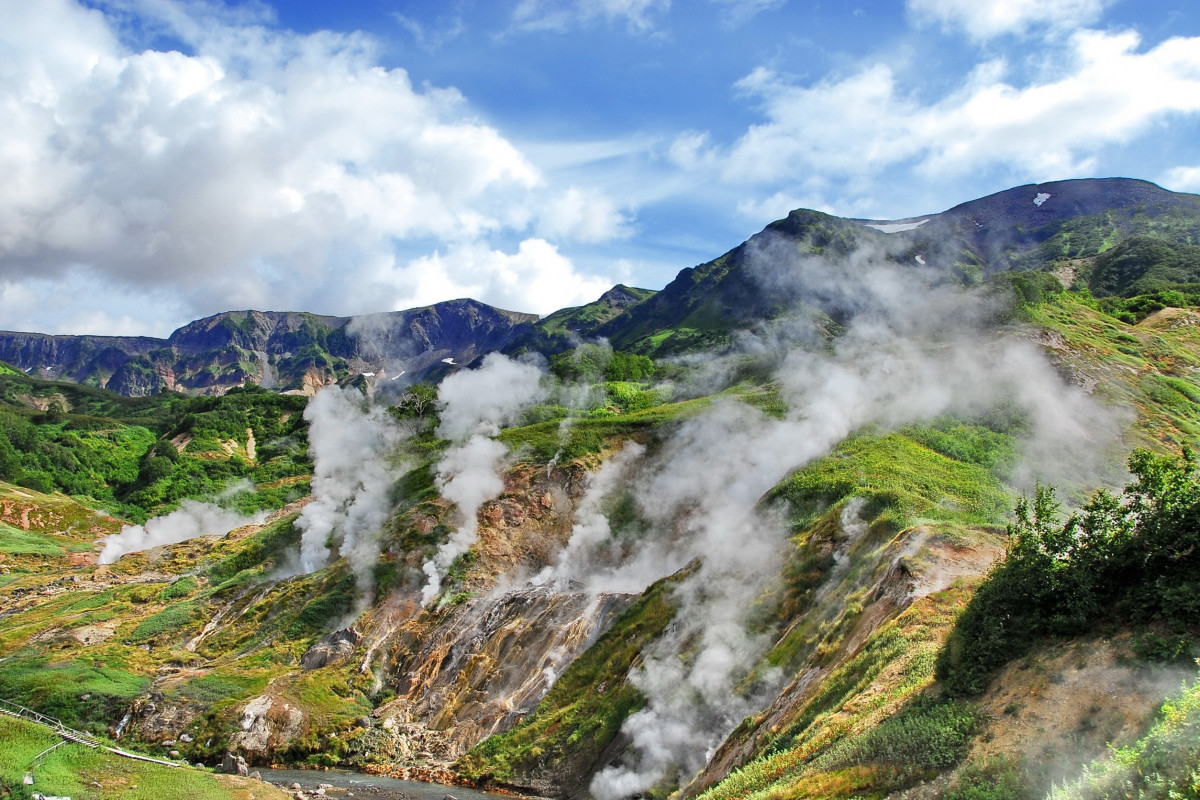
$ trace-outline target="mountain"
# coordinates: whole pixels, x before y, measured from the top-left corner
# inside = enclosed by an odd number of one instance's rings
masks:
[[[312,313],[243,311],[225,312],[189,323],[164,339],[139,337],[58,336],[0,332],[0,359],[38,377],[73,381],[106,388],[130,396],[142,396],[165,390],[212,394],[247,384],[311,395],[321,387],[357,373],[407,372],[418,378],[439,367],[444,357],[467,363],[479,355],[503,347],[538,318],[534,315],[503,311],[472,300],[454,300],[419,309],[366,315],[357,318],[320,316]]]
[[[660,292],[617,285],[592,304],[553,313],[545,318],[505,311],[471,300],[453,300],[424,308],[347,318],[294,312],[229,311],[189,323],[164,340],[142,337],[55,336],[0,332],[0,358],[31,374],[109,388],[130,396],[165,390],[212,394],[247,383],[310,394],[321,386],[362,373],[407,374],[409,379],[437,379],[448,371],[443,358],[462,365],[489,351],[559,353],[578,341],[603,337],[617,349],[661,357],[728,344],[734,331],[754,327],[804,302],[826,329],[851,311],[837,298],[821,297],[800,286],[763,285],[754,265],[786,248],[789,257],[849,258],[865,249],[883,254],[890,262],[937,269],[968,286],[1010,271],[1054,271],[1102,296],[1147,288],[1200,282],[1200,263],[1191,248],[1200,240],[1200,197],[1167,191],[1145,181],[1112,178],[1062,181],[1016,187],[927,216],[887,221],[846,219],[799,209],[717,259],[683,271]],[[1162,274],[1144,277],[1151,261]]]
[[[1199,677],[1200,479],[1191,453],[1200,442],[1200,294],[1192,285],[1198,200],[1135,181],[1100,180],[1024,186],[932,216],[895,221],[845,220],[803,209],[657,292],[618,286],[593,303],[536,319],[465,301],[354,319],[236,311],[195,322],[127,361],[193,379],[223,357],[245,359],[240,387],[224,372],[197,397],[169,391],[137,397],[0,367],[0,696],[157,755],[213,766],[235,753],[253,764],[336,767],[559,798],[885,797],[908,800],[1191,795],[1200,761]],[[338,380],[347,388],[306,398],[251,385],[269,373],[281,388]],[[0,741],[0,794],[20,792],[14,745]],[[380,392],[402,368],[440,383],[436,391]],[[70,771],[81,755],[64,746],[64,788],[90,785]],[[500,353],[551,355],[545,368]]]

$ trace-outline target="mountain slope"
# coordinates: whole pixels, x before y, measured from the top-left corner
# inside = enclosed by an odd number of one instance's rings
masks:
[[[1195,309],[1163,306],[1132,323],[1106,312],[1105,301],[1063,286],[1096,274],[1130,277],[1136,269],[1105,270],[1101,252],[1147,251],[1147,274],[1175,280],[1182,247],[1146,248],[1129,231],[1187,244],[1193,200],[1130,181],[1023,186],[946,217],[946,239],[932,238],[935,220],[899,231],[803,210],[655,294],[619,287],[594,303],[537,321],[463,301],[350,322],[238,312],[187,329],[171,351],[180,359],[263,350],[278,372],[290,337],[306,339],[310,357],[346,360],[323,375],[384,370],[309,401],[247,387],[213,398],[162,394],[136,400],[20,375],[0,375],[0,421],[25,484],[0,487],[0,693],[100,730],[117,727],[149,749],[212,764],[231,748],[254,762],[341,766],[567,797],[884,797],[964,800],[994,782],[1014,797],[1036,797],[1114,743],[1142,742],[1148,755],[1190,720],[1148,734],[1153,711],[1194,667],[1146,659],[1149,650],[1194,656],[1200,630],[1185,617],[1131,633],[1131,615],[1114,606],[1100,622],[1029,640],[1015,663],[987,662],[978,694],[962,693],[937,669],[964,646],[956,627],[989,592],[986,573],[1014,547],[1005,530],[1019,493],[1047,480],[1080,503],[1094,485],[1125,483],[1124,457],[1135,444],[1171,454],[1200,443],[1200,327]],[[98,561],[96,537],[122,532],[121,513],[164,511],[187,496],[231,504],[223,489],[242,477],[271,517]],[[434,399],[382,409],[394,371],[409,365],[443,379]],[[634,357],[589,342],[556,357],[553,372],[483,350],[557,350],[603,334],[619,349],[690,355],[673,362]],[[132,436],[113,471],[93,470],[91,497],[63,481],[89,471],[99,438]],[[1195,549],[1171,555],[1190,585]],[[1103,707],[1103,692],[1133,683],[1117,705]],[[1046,521],[1054,548],[1077,541]],[[1183,753],[1169,780],[1182,781],[1193,756]],[[983,211],[993,214],[991,232],[972,232]],[[1193,485],[1164,467],[1165,483]]]

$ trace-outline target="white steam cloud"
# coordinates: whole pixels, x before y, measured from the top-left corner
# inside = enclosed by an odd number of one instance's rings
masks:
[[[388,457],[405,435],[383,408],[371,405],[355,390],[330,386],[318,393],[305,408],[305,418],[310,422],[309,441],[314,464],[313,501],[304,508],[295,525],[302,531],[300,559],[303,572],[311,572],[325,567],[332,558],[331,544],[349,561],[360,597],[368,597],[373,584],[373,569],[380,552],[380,535],[391,508],[390,493],[393,471]]]
[[[437,478],[442,495],[456,504],[455,532],[422,567],[428,579],[422,591],[422,603],[428,605],[441,592],[441,579],[454,560],[468,551],[477,539],[478,513],[484,503],[500,494],[505,486],[498,472],[508,451],[507,446],[491,438],[505,425],[516,421],[524,410],[546,398],[547,392],[541,381],[544,373],[540,367],[510,359],[497,353],[487,355],[479,369],[460,371],[444,379],[439,387],[438,396],[441,407],[439,435],[455,443],[438,463]]]
[[[568,548],[574,563],[587,566],[592,590],[636,591],[696,560],[700,566],[675,589],[679,611],[667,635],[658,641],[632,678],[649,702],[622,727],[633,745],[624,762],[598,772],[590,788],[597,800],[609,800],[643,793],[671,776],[686,784],[739,721],[759,707],[753,693],[738,689],[771,642],[746,633],[746,614],[776,575],[787,533],[786,526],[758,504],[765,493],[791,472],[824,455],[852,433],[868,425],[892,427],[951,414],[974,416],[1008,403],[1032,422],[1022,478],[1094,480],[1119,427],[1115,415],[1096,406],[1081,389],[1067,385],[1034,345],[1016,336],[997,337],[992,323],[998,306],[984,294],[945,285],[936,271],[896,266],[878,253],[861,252],[837,263],[799,255],[793,240],[762,234],[750,244],[750,270],[771,294],[834,313],[844,321],[845,332],[830,346],[814,346],[809,323],[780,326],[751,342],[756,356],[772,362],[788,411],[779,419],[734,400],[722,400],[687,422],[638,474],[633,497],[649,530],[631,543],[605,536],[606,526],[583,514]],[[598,569],[588,560],[599,556],[607,563]],[[596,511],[585,498],[583,511]],[[758,686],[769,689],[770,674]]]
[[[178,509],[167,514],[150,519],[143,525],[125,525],[121,532],[104,538],[104,546],[98,558],[98,564],[112,564],[126,554],[181,542],[205,535],[223,535],[242,526],[261,523],[267,516],[265,512],[248,517],[215,505],[191,500],[184,500]]]

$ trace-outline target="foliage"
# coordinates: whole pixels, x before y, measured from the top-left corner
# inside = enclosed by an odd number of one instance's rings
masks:
[[[134,642],[141,642],[157,638],[165,634],[173,632],[192,623],[198,617],[198,610],[194,603],[178,603],[167,607],[161,611],[151,616],[136,626],[130,635],[130,640]]]
[[[923,437],[945,449],[973,453],[975,458],[1002,467],[1009,462],[1002,450],[991,460],[977,450],[981,443],[994,439],[986,430],[960,423],[945,423],[938,427],[905,429],[909,435],[898,433],[876,436],[865,433],[851,437],[836,448],[832,454],[791,475],[771,491],[771,499],[786,499],[793,507],[796,524],[804,527],[822,510],[853,494],[866,499],[871,515],[899,530],[922,518],[969,524],[992,524],[1002,521],[1003,510],[1009,501],[994,472],[981,466],[949,457],[917,442]],[[994,437],[995,441],[1005,441],[1011,453],[1012,442],[1004,437]]]
[[[813,768],[828,770],[854,765],[881,764],[918,774],[928,770],[941,770],[956,765],[965,755],[976,725],[974,709],[963,701],[948,701],[919,697],[913,704],[860,737],[841,739],[813,763]]]
[[[1089,287],[1095,297],[1119,296],[1132,297],[1172,285],[1200,282],[1200,246],[1161,239],[1143,235],[1131,237],[1097,257],[1091,272]]]
[[[1166,701],[1160,710],[1160,717],[1145,737],[1131,745],[1114,750],[1107,759],[1087,766],[1079,778],[1050,792],[1045,800],[1195,800],[1200,797],[1200,679],[1189,686],[1184,686],[1179,695]],[[976,800],[973,796],[961,800]]]
[[[83,658],[53,663],[47,656],[22,655],[0,661],[0,697],[35,709],[61,720],[69,726],[103,731],[108,725],[115,724],[133,699],[145,692],[150,681],[120,668],[108,666]]]
[[[264,486],[229,501],[243,512],[282,505],[295,495],[297,490],[278,481],[305,475],[311,470],[306,455],[305,398],[277,394],[256,388],[234,389],[221,397],[160,396],[139,405],[104,390],[28,380],[0,385],[0,426],[0,478],[40,492],[58,492],[91,498],[126,518],[142,523],[150,516],[170,510],[183,499],[212,497],[242,478]],[[141,415],[124,420],[62,412],[62,403],[77,401],[88,410]],[[39,413],[25,405],[33,397],[49,403],[50,413]],[[248,449],[251,432],[257,444],[253,460]]]
[[[960,770],[952,787],[944,793],[943,800],[1026,800],[1027,796],[1016,760],[1008,756],[1000,756],[981,761],[968,763]]]
[[[437,394],[437,387],[432,384],[422,382],[407,387],[398,402],[389,408],[389,412],[400,419],[417,418],[425,418],[431,416],[436,412]]]
[[[1142,639],[1143,654],[1171,658],[1185,651],[1196,634],[1196,621],[1200,619],[1200,485],[1190,450],[1177,459],[1137,449],[1127,463],[1135,478],[1119,498],[1105,491],[1097,492],[1079,513],[1060,523],[1053,489],[1038,486],[1032,504],[1024,497],[1017,504],[1015,521],[1010,527],[1009,558],[994,568],[964,614],[939,661],[939,674],[953,692],[971,694],[984,691],[990,671],[1025,652],[1039,636],[1076,634],[1103,620],[1131,623],[1148,632]]]

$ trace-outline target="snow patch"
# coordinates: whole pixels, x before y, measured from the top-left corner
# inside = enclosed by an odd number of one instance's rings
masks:
[[[919,254],[914,257],[917,263],[922,266],[926,265],[926,261],[922,255]]]
[[[1051,194],[1042,192],[1036,195],[1033,201],[1034,205],[1039,207],[1051,197]]]
[[[864,223],[866,227],[869,227],[884,233],[894,233],[912,230],[928,222],[928,218],[913,222],[881,223]]]

